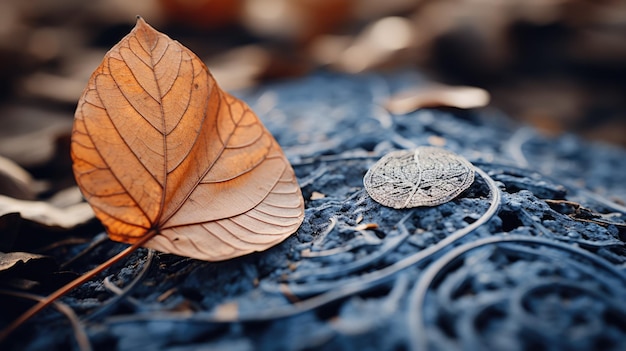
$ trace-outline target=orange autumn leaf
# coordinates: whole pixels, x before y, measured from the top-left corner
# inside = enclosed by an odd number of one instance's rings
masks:
[[[166,252],[211,261],[222,260],[266,249],[282,241],[297,230],[303,219],[303,199],[293,170],[278,144],[251,109],[243,102],[220,89],[202,61],[184,46],[152,28],[139,17],[136,27],[106,54],[103,61],[93,74],[78,104],[72,136],[72,155],[75,178],[85,197],[105,227],[111,240],[133,243],[150,238],[143,246]]]

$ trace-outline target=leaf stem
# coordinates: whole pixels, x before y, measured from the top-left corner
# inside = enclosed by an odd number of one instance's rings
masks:
[[[41,300],[25,312],[0,332],[0,343],[4,341],[7,337],[23,324],[39,312],[52,304],[56,300],[82,284],[92,279],[97,275],[126,257],[145,244],[149,240],[156,235],[156,231],[152,230],[142,237],[136,242],[113,257],[60,288],[53,293]]]

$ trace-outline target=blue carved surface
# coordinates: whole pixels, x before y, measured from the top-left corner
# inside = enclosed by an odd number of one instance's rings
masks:
[[[211,263],[143,250],[61,300],[72,307],[83,321],[81,327],[95,349],[124,350],[623,350],[626,343],[626,208],[618,202],[626,200],[626,150],[582,141],[572,136],[548,139],[527,127],[520,128],[497,111],[420,110],[406,115],[390,115],[382,106],[391,93],[423,81],[415,71],[386,75],[345,76],[321,72],[300,80],[273,84],[238,94],[250,104],[283,147],[298,176],[306,203],[306,219],[297,233],[271,250],[225,262]],[[476,168],[476,182],[456,199],[436,207],[397,210],[381,206],[368,197],[361,180],[366,171],[386,152],[429,144],[433,137],[444,138],[444,147],[469,159]],[[16,334],[14,344],[21,349],[34,350],[75,347],[72,328],[62,316],[49,310]],[[82,271],[123,248],[123,244],[105,243],[80,260]],[[111,284],[118,285],[122,291],[112,291]]]

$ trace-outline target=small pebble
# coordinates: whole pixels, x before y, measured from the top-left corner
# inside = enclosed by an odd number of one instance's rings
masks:
[[[574,239],[576,239],[580,237],[580,234],[577,232],[573,231],[569,231],[567,234],[568,237]]]

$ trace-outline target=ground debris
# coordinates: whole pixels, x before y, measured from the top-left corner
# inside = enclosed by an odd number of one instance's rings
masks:
[[[81,316],[96,315],[84,329],[96,350],[115,343],[120,350],[131,350],[136,344],[164,350],[173,345],[190,348],[256,347],[270,350],[280,345],[287,349],[353,349],[374,350],[429,347],[442,350],[453,344],[475,349],[501,349],[508,345],[525,345],[530,342],[517,332],[521,328],[533,334],[533,342],[555,349],[588,350],[601,341],[609,349],[618,349],[626,340],[623,326],[626,310],[617,302],[626,292],[626,250],[621,229],[626,223],[626,208],[604,197],[608,195],[625,199],[626,151],[583,141],[570,136],[550,139],[528,128],[522,136],[508,119],[482,111],[448,111],[424,109],[405,115],[381,115],[380,104],[385,91],[392,93],[416,83],[414,71],[399,74],[350,76],[320,72],[304,79],[276,84],[239,94],[253,109],[271,94],[274,103],[259,116],[282,145],[298,176],[305,200],[305,220],[297,233],[273,249],[224,262],[209,263],[166,254],[155,254],[149,267],[149,253],[142,249],[117,268],[94,280],[62,300]],[[457,197],[437,206],[395,210],[375,202],[363,187],[362,178],[378,159],[391,152],[429,145],[434,136],[446,140],[446,148],[472,162],[476,173],[473,183]],[[21,349],[36,349],[38,345],[65,346],[72,330],[61,316],[40,316],[16,335],[12,345]],[[124,246],[106,241],[89,250],[71,266],[94,265]],[[52,252],[59,261],[66,261],[78,251]]]

